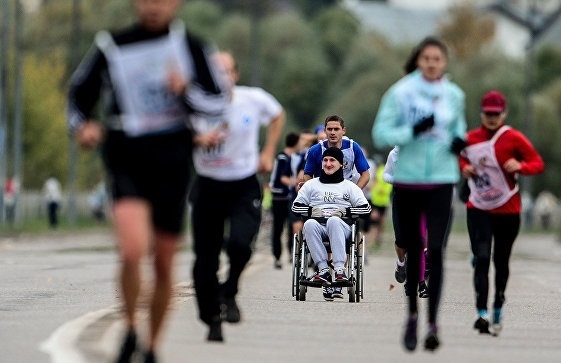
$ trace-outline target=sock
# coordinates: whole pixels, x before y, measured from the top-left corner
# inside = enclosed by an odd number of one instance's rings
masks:
[[[478,312],[479,317],[480,317],[488,321],[489,320],[489,316],[487,310],[485,309],[479,309]]]
[[[398,258],[397,261],[397,265],[401,267],[405,265],[405,259],[402,263]]]

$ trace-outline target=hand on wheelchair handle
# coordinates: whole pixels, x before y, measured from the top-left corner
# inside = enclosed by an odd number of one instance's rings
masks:
[[[310,215],[310,217],[315,218],[319,218],[324,217],[324,215],[322,209],[318,207],[312,207]]]
[[[340,208],[332,212],[331,216],[333,217],[333,216],[341,218],[345,216],[346,214],[346,209],[344,208]]]

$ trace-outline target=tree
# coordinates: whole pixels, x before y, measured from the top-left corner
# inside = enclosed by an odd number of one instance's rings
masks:
[[[287,109],[289,114],[295,118],[295,122],[303,126],[313,120],[322,103],[322,97],[328,84],[326,84],[329,77],[329,68],[321,48],[316,40],[315,33],[308,22],[296,14],[291,13],[272,16],[265,19],[262,25],[262,29],[261,62],[264,70],[262,78],[264,88],[276,96]]]
[[[545,88],[558,79],[561,74],[561,49],[550,46],[546,46],[539,48],[535,56],[535,79],[534,83],[539,90]]]
[[[561,169],[555,166],[561,165],[561,156],[557,148],[551,145],[557,145],[561,137],[561,129],[558,124],[561,119],[561,80],[558,76],[556,81],[550,82],[550,85],[544,89],[532,99],[534,107],[535,117],[534,126],[536,130],[548,130],[545,132],[532,132],[533,139],[531,140],[544,160],[546,167],[545,173],[534,178],[533,189],[534,196],[541,190],[551,190],[558,198],[561,192],[558,187],[561,176]]]
[[[185,5],[183,7],[179,17],[188,25],[188,30],[201,37],[208,39],[215,39],[221,25],[221,23],[224,19],[224,15],[221,9],[217,6],[204,1],[198,0],[196,1],[190,1]]]
[[[454,53],[460,60],[464,60],[474,55],[479,53],[483,46],[484,46],[493,39],[495,32],[495,25],[494,20],[490,17],[485,15],[481,15],[472,5],[466,4],[453,5],[449,10],[450,16],[450,20],[444,23],[439,26],[439,33],[443,40],[447,42],[452,49]]]
[[[337,0],[295,0],[291,1],[299,8],[302,14],[308,17],[312,17],[320,11],[326,8],[335,6],[337,4]]]
[[[62,56],[60,52],[47,57],[28,56],[24,62],[24,72],[26,76],[24,82],[24,102],[25,100],[23,147],[24,156],[23,181],[25,188],[41,188],[43,182],[51,175],[60,180],[66,180],[68,160],[68,139],[64,112],[65,108],[65,95],[60,91],[59,82],[65,72],[65,63],[61,62]],[[44,92],[47,88],[50,92]]]
[[[320,12],[314,20],[313,25],[317,32],[317,36],[328,60],[333,67],[339,67],[346,58],[348,50],[352,47],[354,40],[356,39],[360,29],[360,22],[350,12],[339,7],[329,7]]]
[[[287,131],[313,127],[329,113],[340,114],[349,124],[349,135],[372,152],[371,130],[381,97],[390,85],[404,75],[402,66],[411,49],[410,45],[393,45],[379,35],[364,32],[355,19],[335,5],[335,1],[302,0],[291,3],[307,9],[307,13],[295,11],[289,0],[217,0],[211,1],[189,0],[180,15],[189,31],[217,43],[220,48],[232,51],[240,64],[241,84],[251,84],[251,71],[258,65],[263,87],[278,98],[288,113]],[[71,29],[71,1],[50,1],[26,21],[26,49],[24,78],[25,104],[24,187],[39,187],[49,171],[54,171],[61,180],[66,180],[67,149],[61,141],[66,142],[65,107],[66,87],[69,73],[64,71]],[[473,7],[459,6],[451,9],[451,19],[440,27],[441,36],[450,44],[449,76],[465,91],[467,121],[470,129],[480,124],[479,100],[486,91],[493,88],[501,90],[508,97],[509,109],[508,124],[524,129],[524,64],[493,51],[491,47],[484,48],[492,37],[494,26],[488,17],[479,15]],[[557,48],[544,48],[536,54],[536,74],[539,92],[533,99],[535,127],[548,130],[545,134],[535,132],[531,139],[549,165],[561,165],[561,156],[547,145],[553,145],[560,136],[560,73],[561,56]],[[79,47],[82,56],[92,43],[95,32],[103,28],[115,29],[131,22],[130,0],[83,1],[82,36]],[[81,153],[78,169],[79,188],[88,188],[96,181],[102,170],[98,153]],[[533,177],[535,187],[557,190],[556,184],[560,177],[555,168],[548,168],[544,174]],[[251,43],[258,34],[259,48]],[[255,14],[254,3],[260,6]]]

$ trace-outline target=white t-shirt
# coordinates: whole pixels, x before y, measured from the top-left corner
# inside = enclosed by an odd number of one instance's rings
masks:
[[[269,125],[282,111],[282,106],[273,96],[261,88],[242,86],[235,86],[233,90],[233,97],[222,118],[213,120],[196,117],[192,117],[192,124],[196,133],[205,133],[220,128],[226,137],[222,143],[212,148],[195,147],[193,154],[193,158],[196,171],[199,175],[222,181],[231,181],[243,179],[257,173],[259,154],[259,132],[261,127]]]

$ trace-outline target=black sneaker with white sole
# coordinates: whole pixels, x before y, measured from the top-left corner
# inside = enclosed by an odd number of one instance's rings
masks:
[[[395,275],[395,278],[398,283],[404,283],[406,279],[406,264],[405,264],[402,266],[401,266],[396,263],[396,267],[394,275]]]

